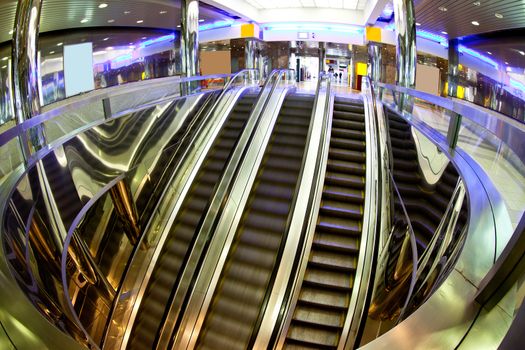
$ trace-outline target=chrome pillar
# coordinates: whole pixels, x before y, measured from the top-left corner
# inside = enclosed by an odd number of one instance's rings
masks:
[[[403,87],[410,88],[415,88],[416,68],[417,60],[415,14],[413,0],[393,0],[395,16],[395,25],[397,41],[396,48],[397,61],[396,74],[396,84]],[[398,104],[401,110],[411,110],[412,100],[408,95],[402,94]]]
[[[245,44],[244,42],[245,56],[245,68],[248,69],[256,68],[257,52],[257,42],[254,40],[250,39],[246,39]]]
[[[459,52],[458,48],[459,44],[459,39],[453,39],[449,40],[448,55],[448,87],[447,92],[448,96],[453,97],[457,97],[457,91],[459,72]]]
[[[368,74],[370,78],[373,83],[377,82],[381,82],[382,62],[382,48],[380,44],[375,42],[368,42],[368,58],[369,62],[368,69]]]
[[[118,216],[125,227],[126,234],[132,245],[135,245],[139,242],[141,234],[137,211],[131,192],[129,185],[123,179],[110,189],[110,194],[116,211]]]
[[[16,13],[12,47],[12,84],[14,95],[15,117],[18,125],[27,120],[40,114],[41,109],[39,96],[38,83],[38,40],[40,16],[42,4],[42,0],[19,0]],[[42,124],[29,129],[29,140],[25,134],[22,140],[22,147],[26,160],[30,157],[31,153],[40,149],[45,145],[45,136]]]
[[[325,71],[324,66],[325,68],[326,54],[326,43],[322,42],[319,42],[319,74],[324,71]]]
[[[199,24],[199,0],[181,0],[181,49],[182,67],[183,77],[190,77],[200,75],[199,64],[199,42],[198,38]],[[186,87],[189,90],[183,92],[187,93],[191,92],[198,84],[187,84]]]

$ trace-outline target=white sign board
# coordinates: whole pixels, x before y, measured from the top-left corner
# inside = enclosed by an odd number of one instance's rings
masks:
[[[93,56],[92,43],[81,43],[83,44],[69,45],[64,46],[64,78],[66,97],[68,97],[79,94],[83,92],[94,90]]]

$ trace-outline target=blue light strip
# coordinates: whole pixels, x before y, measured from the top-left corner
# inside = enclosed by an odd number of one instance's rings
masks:
[[[127,54],[125,54],[117,57],[112,60],[112,62],[116,63],[127,60],[131,60],[132,58],[133,57],[131,53]]]
[[[144,48],[152,45],[157,43],[169,40],[174,40],[175,38],[175,34],[171,34],[167,35],[144,41],[139,46],[142,48]]]
[[[416,30],[417,36],[418,36],[425,39],[436,42],[445,47],[448,47],[448,39],[445,37],[423,30],[416,29],[418,30]]]
[[[511,78],[510,79],[510,86],[517,89],[522,90],[520,91],[525,92],[525,85],[522,83]]]
[[[213,23],[204,24],[199,26],[199,31],[204,31],[208,30],[221,28],[228,27],[233,26],[231,25],[235,22],[232,20],[220,20],[222,21],[211,22]]]
[[[286,31],[286,30],[295,31],[310,31],[314,30],[323,31],[333,31],[342,32],[355,33],[359,34],[364,32],[364,27],[359,27],[346,25],[342,25],[322,23],[271,23],[273,24],[263,25],[267,30]]]
[[[458,51],[461,53],[465,53],[482,61],[493,66],[495,69],[499,69],[499,66],[497,62],[496,62],[492,59],[488,57],[483,55],[476,51],[468,48],[462,45],[458,45]]]

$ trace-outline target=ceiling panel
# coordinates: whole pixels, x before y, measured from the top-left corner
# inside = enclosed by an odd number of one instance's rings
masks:
[[[416,21],[421,24],[421,28],[440,35],[442,31],[448,32],[448,39],[453,38],[507,29],[520,28],[525,27],[525,1],[520,0],[414,0],[416,16]],[[473,25],[473,21],[479,22],[479,25]]]
[[[104,0],[43,0],[40,24],[40,32],[44,32],[74,28],[103,27],[113,26],[120,27],[137,27],[152,28],[173,29],[180,24],[180,1],[168,0],[106,0],[108,6],[104,8],[98,8]],[[0,0],[0,43],[12,40],[10,32],[13,28],[17,1],[9,0]],[[200,8],[200,16],[205,22],[219,20],[230,19],[227,13],[216,12],[207,5]]]

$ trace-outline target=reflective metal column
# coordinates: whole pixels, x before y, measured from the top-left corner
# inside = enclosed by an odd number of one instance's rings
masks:
[[[199,21],[199,0],[181,0],[181,48],[182,68],[183,76],[188,77],[196,76],[200,74],[199,65],[199,43],[198,39]]]
[[[413,0],[393,0],[395,16],[395,25],[397,41],[396,48],[397,59],[396,76],[396,84],[403,87],[410,88],[415,88],[416,66],[417,62],[416,41],[416,37],[415,14]],[[408,96],[403,94],[398,104],[404,110],[406,106],[410,110],[411,100]]]
[[[326,58],[326,43],[322,42],[319,42],[319,73],[323,72],[326,69],[324,69]]]
[[[256,40],[246,39],[244,47],[245,47],[245,68],[248,69],[252,68],[256,68],[257,48],[257,44]]]
[[[368,74],[372,82],[381,82],[382,62],[382,47],[380,43],[370,41],[368,44],[368,59],[369,63],[368,68]]]
[[[39,23],[42,4],[42,0],[19,0],[16,13],[12,49],[12,84],[14,95],[15,117],[18,125],[29,119],[40,114],[41,109],[38,86],[38,45]],[[31,153],[40,149],[45,145],[45,137],[43,127],[39,125],[29,129],[29,139],[21,140],[26,160],[30,157]]]
[[[457,97],[457,89],[459,73],[459,53],[458,49],[459,41],[458,39],[449,40],[448,53],[448,87],[447,92],[449,97]]]

